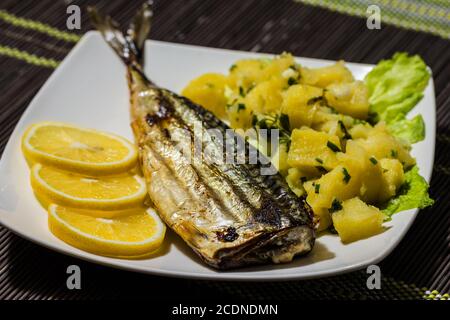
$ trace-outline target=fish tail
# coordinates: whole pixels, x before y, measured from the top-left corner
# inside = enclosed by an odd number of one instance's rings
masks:
[[[143,53],[145,42],[150,31],[153,14],[152,5],[152,1],[146,1],[137,12],[125,34],[119,28],[119,24],[109,16],[105,16],[100,14],[95,7],[88,7],[88,12],[92,23],[96,29],[100,31],[104,39],[128,67],[138,72],[145,78],[142,67],[143,63]]]

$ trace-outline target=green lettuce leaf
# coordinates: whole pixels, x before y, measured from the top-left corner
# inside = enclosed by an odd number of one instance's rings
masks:
[[[365,80],[369,93],[370,111],[375,122],[385,121],[391,134],[405,142],[411,144],[421,141],[425,138],[425,126],[422,116],[418,115],[411,119],[405,117],[423,97],[423,92],[430,78],[430,74],[424,61],[418,56],[410,56],[406,53],[396,53],[391,59],[382,61],[366,76]],[[428,195],[428,184],[424,178],[420,176],[417,165],[405,173],[405,181],[396,196],[390,200],[382,207],[385,214],[389,218],[395,213],[406,210],[416,208],[422,209],[433,204],[433,200]]]
[[[422,209],[433,204],[435,202],[428,196],[428,184],[424,178],[419,174],[417,165],[412,168],[412,169],[405,173],[405,181],[396,197],[389,200],[382,210],[389,217],[398,212],[410,209],[417,208]]]
[[[418,142],[423,140],[425,137],[425,124],[423,119],[421,115],[418,115],[411,119],[406,119],[405,116],[400,114],[389,123],[388,124],[388,129],[392,135],[396,137],[401,139],[411,145]]]
[[[379,120],[384,121],[389,124],[399,118],[399,116],[405,116],[409,111],[413,109],[416,104],[421,100],[423,96],[422,91],[413,93],[402,101],[389,106],[383,112],[378,114],[379,116]]]
[[[430,74],[425,63],[418,55],[410,56],[406,53],[396,53],[392,59],[380,61],[365,78],[365,82],[369,92],[370,111],[377,116],[376,121],[384,120],[386,123],[390,123],[400,114],[405,115],[422,99],[424,90],[429,80]]]

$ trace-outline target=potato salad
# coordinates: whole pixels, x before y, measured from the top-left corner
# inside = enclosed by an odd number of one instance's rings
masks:
[[[292,191],[299,197],[304,197],[314,212],[319,231],[329,231],[338,234],[343,242],[351,242],[383,232],[383,223],[394,213],[413,208],[422,208],[432,204],[427,191],[429,186],[419,174],[415,159],[410,153],[412,144],[424,139],[425,130],[424,123],[420,115],[410,119],[406,115],[421,99],[429,78],[428,69],[420,57],[398,52],[391,60],[383,60],[363,79],[355,79],[343,60],[317,69],[298,64],[291,54],[284,53],[271,59],[250,59],[237,61],[231,66],[227,74],[206,73],[191,81],[183,90],[182,94],[210,111],[235,129],[279,129],[281,133],[276,152],[268,152],[263,143],[257,141],[256,146],[269,157],[278,170],[285,178]]]

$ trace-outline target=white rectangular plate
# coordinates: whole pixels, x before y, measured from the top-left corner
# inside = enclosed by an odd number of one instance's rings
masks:
[[[50,233],[47,226],[47,214],[34,197],[29,182],[29,170],[22,154],[20,144],[21,136],[28,125],[44,120],[69,122],[77,125],[112,132],[133,140],[128,118],[129,102],[125,67],[103,40],[97,32],[89,32],[79,42],[49,79],[30,104],[17,125],[3,153],[0,164],[0,223],[21,236],[41,245],[72,256],[113,267],[158,275],[205,279],[250,280],[300,279],[327,276],[350,271],[378,262],[391,252],[405,234],[417,214],[417,210],[411,210],[395,215],[385,232],[370,238],[345,245],[341,243],[337,236],[325,235],[319,237],[311,254],[284,265],[270,265],[226,271],[213,270],[200,261],[195,255],[176,235],[169,232],[163,252],[152,259],[140,260],[123,260],[98,256],[79,250],[64,243]],[[227,72],[230,65],[238,59],[260,57],[264,54],[206,48],[152,41],[147,41],[146,46],[146,74],[160,86],[179,92],[189,80],[206,72]],[[412,148],[422,175],[429,181],[432,171],[435,140],[435,102],[433,84],[431,79],[424,97],[412,113],[422,113],[426,124],[426,139]],[[362,79],[373,66],[349,63],[347,65],[357,79]],[[316,67],[332,63],[331,61],[303,58],[297,58],[298,62],[305,66]]]

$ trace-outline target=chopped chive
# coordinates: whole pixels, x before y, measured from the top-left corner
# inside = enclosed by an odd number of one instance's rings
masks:
[[[322,166],[315,166],[315,167],[319,172],[324,174],[329,172]]]
[[[324,100],[323,96],[319,96],[311,98],[307,101],[307,105],[309,106],[313,105],[317,102],[323,101]]]
[[[391,152],[391,157],[396,158],[397,158],[398,154],[398,151],[392,149]]]
[[[343,138],[349,140],[347,139],[352,139],[352,137],[349,133],[342,120],[339,120],[338,123],[340,127],[340,128],[344,134]]]
[[[315,159],[318,163],[323,164],[323,160],[319,158],[315,158]]]
[[[252,126],[254,126],[258,123],[258,119],[256,115],[253,115],[252,118]]]
[[[288,84],[289,86],[297,84],[298,82],[295,78],[291,77],[288,79]]]
[[[378,122],[379,118],[377,113],[375,112],[370,112],[368,113],[367,122],[369,123],[373,125],[374,125]]]
[[[320,190],[320,184],[315,184],[315,193],[318,194],[319,194]]]
[[[335,198],[332,203],[330,208],[328,209],[329,213],[334,213],[334,212],[342,210],[343,207],[342,206],[341,202],[336,198]]]
[[[339,147],[330,141],[327,142],[327,147],[331,149],[334,152],[339,152],[341,151]]]
[[[343,181],[347,184],[348,184],[349,180],[350,182],[351,177],[348,172],[346,168],[344,167],[342,170],[342,171],[344,175]]]
[[[262,118],[258,120],[257,125],[260,129],[272,129],[273,127],[273,120],[270,118]]]
[[[286,114],[281,113],[279,117],[279,121],[282,128],[287,131],[290,131],[290,125],[289,116]]]
[[[334,226],[333,225],[331,226],[327,229],[331,232],[329,233],[336,234],[337,236],[338,233]]]
[[[256,85],[257,84],[253,83],[248,87],[247,91],[247,95]]]
[[[369,160],[373,163],[371,164],[376,165],[378,162],[376,158],[372,156],[372,157],[369,158]]]
[[[330,106],[327,106],[330,110],[332,114],[338,114],[338,111],[334,108]]]
[[[234,64],[230,66],[229,71],[231,72],[233,71],[238,67]]]
[[[280,141],[281,143],[286,145],[286,152],[289,152],[291,144],[291,142],[290,138],[286,139],[281,140],[280,138]]]
[[[353,123],[354,125],[361,124],[365,124],[368,122],[363,120],[358,119],[354,118],[356,119],[353,119]]]
[[[241,103],[239,103],[238,106],[237,110],[238,112],[242,110],[245,110],[246,108],[245,104]]]
[[[259,120],[257,124],[260,129],[267,129],[269,128],[265,119],[261,119],[263,120]]]
[[[245,92],[243,87],[241,86],[239,86],[239,93],[241,97],[245,97]]]

